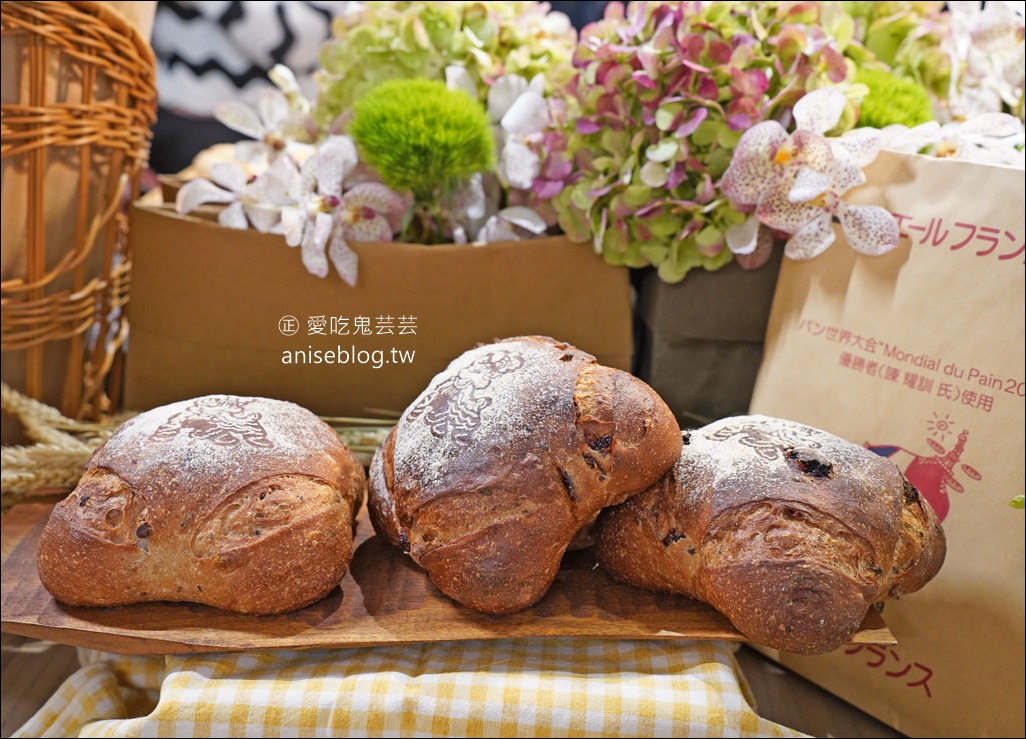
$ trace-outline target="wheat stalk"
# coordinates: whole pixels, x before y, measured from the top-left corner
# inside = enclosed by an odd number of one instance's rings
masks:
[[[5,383],[0,383],[0,405],[7,414],[21,422],[28,436],[35,444],[3,447],[0,453],[0,491],[4,512],[27,496],[31,491],[47,488],[73,488],[81,477],[83,465],[88,461],[94,450],[107,439],[121,421],[112,419],[101,422],[86,422],[69,419],[52,407],[19,393]]]
[[[96,422],[80,421],[68,418],[52,407],[23,395],[4,383],[0,383],[0,403],[5,412],[22,423],[26,433],[35,443],[28,445],[3,447],[1,454],[0,489],[3,513],[35,491],[46,488],[72,489],[79,481],[86,463],[94,452],[122,422],[136,414],[128,413]],[[369,466],[372,456],[394,426],[394,420],[351,417],[322,416],[365,466]]]

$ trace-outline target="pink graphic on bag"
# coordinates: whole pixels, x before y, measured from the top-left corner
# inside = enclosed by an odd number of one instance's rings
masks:
[[[973,467],[959,462],[965,448],[969,433],[968,429],[962,429],[954,446],[949,450],[932,437],[925,440],[933,455],[923,455],[896,445],[872,445],[867,442],[864,446],[879,455],[890,458],[902,451],[913,457],[904,469],[905,476],[918,490],[931,506],[942,523],[950,510],[949,491],[964,493],[964,488],[955,475],[955,464],[970,478],[979,482],[983,476]],[[928,422],[928,427],[933,435],[939,435],[942,441],[951,428],[950,420],[946,417]]]

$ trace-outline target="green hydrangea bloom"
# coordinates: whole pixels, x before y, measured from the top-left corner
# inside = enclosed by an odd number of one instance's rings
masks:
[[[333,27],[334,37],[321,51],[320,93],[315,110],[319,124],[327,125],[382,81],[405,78],[443,79],[446,66],[463,65],[476,84],[480,101],[485,101],[489,83],[502,74],[518,74],[528,79],[543,73],[548,85],[558,86],[562,79],[556,68],[565,66],[567,78],[571,72],[568,65],[576,43],[576,34],[563,14],[550,14],[545,4],[534,2],[372,2],[362,2],[360,11],[335,18]]]
[[[877,60],[887,65],[894,75],[913,80],[926,89],[933,97],[936,104],[942,107],[947,98],[951,79],[951,62],[943,44],[949,32],[950,15],[944,11],[944,2],[932,0],[915,1],[907,0],[887,0],[880,2],[846,1],[839,4],[855,19],[854,36]]]

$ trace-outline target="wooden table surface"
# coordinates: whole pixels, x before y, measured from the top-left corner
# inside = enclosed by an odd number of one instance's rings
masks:
[[[121,608],[94,609],[60,606],[40,583],[37,566],[38,539],[51,511],[50,503],[16,505],[2,521],[2,603],[4,632],[107,651],[131,654],[165,654],[243,649],[304,649],[548,636],[630,639],[690,638],[741,641],[743,637],[724,616],[706,604],[685,597],[653,592],[614,582],[598,566],[592,549],[566,553],[552,586],[538,603],[517,613],[497,617],[468,610],[440,592],[411,558],[373,533],[365,506],[360,512],[350,572],[338,589],[307,608],[268,617],[239,614],[188,603],[142,603]],[[850,643],[893,645],[896,641],[876,611],[871,609]]]
[[[766,718],[816,736],[873,737],[902,737],[899,733],[798,676],[780,667],[760,654],[745,647],[737,655],[755,696],[759,714]],[[79,665],[75,648],[3,633],[2,637],[1,670],[2,714],[0,718],[0,736],[8,737],[25,722]]]

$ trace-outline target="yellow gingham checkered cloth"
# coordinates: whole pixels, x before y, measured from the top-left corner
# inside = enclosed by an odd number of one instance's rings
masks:
[[[141,737],[146,736],[624,736],[788,737],[802,735],[758,717],[746,698],[731,648],[725,642],[589,640],[572,637],[487,641],[472,641],[371,648],[304,651],[271,651],[147,657],[87,653],[85,663],[15,736]]]

